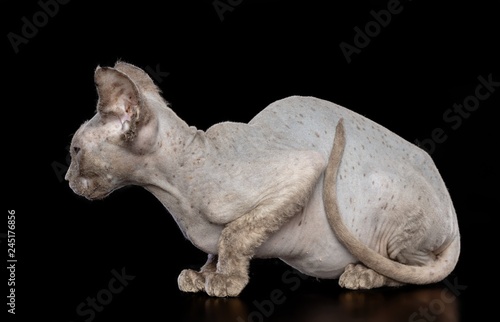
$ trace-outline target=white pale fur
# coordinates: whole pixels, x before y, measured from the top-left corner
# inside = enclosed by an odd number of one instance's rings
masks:
[[[256,248],[249,253],[251,257],[279,258],[306,274],[321,278],[339,278],[348,265],[359,262],[333,232],[326,215],[323,194],[324,173],[332,148],[337,124],[343,118],[345,145],[336,183],[338,209],[348,230],[365,245],[385,257],[405,264],[419,266],[432,265],[440,253],[459,237],[457,220],[451,199],[438,171],[427,153],[383,127],[356,113],[331,102],[312,97],[293,96],[272,103],[246,124],[228,122],[217,124],[205,131],[190,127],[175,114],[152,88],[144,89],[136,82],[146,107],[153,117],[146,127],[138,130],[133,153],[127,152],[119,141],[118,135],[129,127],[105,126],[105,134],[100,133],[99,126],[105,117],[98,113],[75,134],[72,144],[82,150],[82,163],[94,160],[97,168],[113,169],[108,180],[82,176],[82,166],[77,161],[80,156],[75,153],[67,177],[74,191],[91,199],[104,197],[115,189],[128,184],[140,185],[155,195],[169,211],[188,240],[207,254],[219,255],[219,264],[211,257],[202,271],[232,275],[231,264],[222,261],[234,239],[226,245],[223,241],[235,235],[224,235],[239,224],[248,229],[240,238],[244,250],[247,237]],[[209,294],[218,296],[237,295],[246,284],[244,277],[236,290],[220,291],[214,290],[209,275],[197,287],[185,286],[200,277],[193,272],[184,272],[179,279],[181,289],[194,292],[204,287]],[[269,234],[252,237],[252,218],[263,218],[255,224],[255,232],[265,228],[265,216],[269,216]],[[86,157],[85,145],[94,150],[109,150],[111,155]],[[282,218],[280,212],[286,205],[297,202],[297,206],[283,212],[297,211]],[[95,143],[101,135],[112,137],[104,143]],[[120,114],[117,119],[130,121],[134,116]],[[447,268],[449,272],[456,264],[457,255]],[[244,261],[238,260],[238,265],[245,267]],[[243,269],[233,274],[244,274]]]

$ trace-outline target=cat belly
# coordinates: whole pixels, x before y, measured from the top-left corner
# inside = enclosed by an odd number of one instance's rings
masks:
[[[308,204],[301,213],[295,216],[278,231],[276,232],[257,249],[256,257],[263,258],[279,258],[292,267],[307,275],[320,278],[338,278],[347,264],[356,262],[356,260],[341,243],[336,237],[330,227],[325,212],[322,197],[322,180],[319,180],[317,187],[313,193]]]

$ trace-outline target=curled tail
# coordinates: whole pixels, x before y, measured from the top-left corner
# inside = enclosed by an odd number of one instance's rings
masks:
[[[345,133],[343,123],[343,119],[340,119],[337,125],[333,146],[325,174],[323,194],[326,215],[329,223],[336,236],[353,255],[365,265],[380,274],[402,283],[417,284],[426,284],[438,282],[447,277],[455,267],[460,251],[460,239],[458,234],[450,244],[439,254],[437,254],[436,259],[432,264],[425,266],[413,266],[400,263],[383,256],[365,245],[349,231],[348,227],[344,224],[338,208],[337,199],[337,174],[339,169],[345,146]]]

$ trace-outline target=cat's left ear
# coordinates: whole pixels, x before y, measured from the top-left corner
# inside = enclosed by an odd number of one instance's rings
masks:
[[[137,85],[125,74],[113,68],[107,67],[98,67],[95,71],[94,78],[99,98],[97,110],[104,119],[111,118],[118,118],[122,124],[123,131],[128,141],[134,139],[140,126],[146,122],[148,118],[148,113],[144,99]]]

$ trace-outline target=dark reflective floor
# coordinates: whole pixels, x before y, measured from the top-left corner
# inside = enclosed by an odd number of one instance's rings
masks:
[[[312,291],[288,293],[279,289],[272,291],[269,296],[252,299],[252,295],[239,298],[223,299],[212,298],[202,295],[186,296],[187,311],[183,321],[217,322],[235,321],[239,322],[276,321],[299,322],[354,321],[378,321],[382,322],[403,321],[431,321],[435,322],[448,321],[460,321],[459,299],[447,285],[435,285],[424,287],[406,287],[390,290],[352,291],[335,289],[331,295]]]

